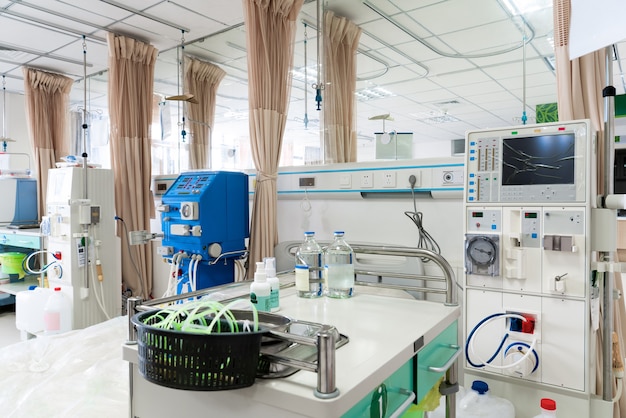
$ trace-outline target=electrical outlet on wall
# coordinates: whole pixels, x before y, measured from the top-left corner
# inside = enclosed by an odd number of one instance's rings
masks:
[[[396,173],[394,172],[384,172],[383,175],[383,187],[386,188],[395,188],[396,186]]]
[[[373,173],[371,172],[365,172],[361,174],[361,179],[360,184],[362,188],[373,188],[374,184]]]

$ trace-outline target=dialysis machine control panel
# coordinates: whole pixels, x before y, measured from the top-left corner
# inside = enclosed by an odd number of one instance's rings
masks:
[[[466,380],[485,373],[526,380],[579,392],[590,391],[589,370],[591,366],[588,349],[590,278],[590,243],[589,239],[591,198],[590,166],[593,159],[589,120],[533,125],[468,132],[466,138],[466,163],[464,205],[464,239],[466,347]]]
[[[177,254],[184,254],[180,269],[186,274],[189,264],[192,259],[196,265],[193,270],[198,276],[194,286],[197,289],[218,285],[234,281],[234,260],[246,254],[246,240],[249,236],[249,211],[248,176],[240,172],[216,171],[195,171],[181,174],[162,197],[162,204],[157,208],[161,213],[161,223],[164,236],[158,252],[163,256],[170,259]]]
[[[466,202],[471,203],[496,202],[500,203],[547,202],[580,202],[586,200],[587,154],[584,150],[588,145],[586,131],[578,125],[542,126],[537,125],[532,128],[523,127],[497,131],[490,135],[477,132],[469,132],[467,143],[468,156],[466,164]]]

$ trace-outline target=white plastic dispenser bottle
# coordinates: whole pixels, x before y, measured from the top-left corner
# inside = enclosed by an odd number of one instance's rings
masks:
[[[264,268],[264,262],[256,262],[256,269],[253,282],[250,286],[250,300],[256,307],[258,311],[264,311],[269,312],[271,309],[270,301],[271,291],[271,287],[267,280]]]
[[[553,418],[557,417],[556,410],[556,403],[553,399],[547,398],[542,398],[540,402],[541,413],[534,418]]]
[[[324,256],[324,265],[326,288],[326,295],[332,298],[350,298],[353,294],[355,280],[353,258],[354,254],[352,248],[344,241],[344,231],[334,231],[334,240],[326,249]]]
[[[72,330],[72,304],[70,298],[63,293],[60,287],[56,287],[53,292],[48,298],[45,305],[43,314],[44,322],[44,330],[45,334],[56,334],[66,332]]]
[[[271,292],[270,293],[270,306],[271,312],[277,312],[280,308],[280,284],[279,280],[276,276],[276,259],[273,257],[266,257],[265,260],[265,269],[267,281],[270,285]]]
[[[322,263],[323,253],[322,249],[315,239],[315,233],[311,231],[304,232],[304,240],[300,245],[296,252],[295,259],[296,286],[297,296],[305,298],[316,298],[323,296],[322,277]]]

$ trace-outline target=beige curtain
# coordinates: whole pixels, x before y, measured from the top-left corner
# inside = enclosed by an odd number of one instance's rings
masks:
[[[111,160],[115,179],[115,199],[116,215],[122,219],[128,231],[143,230],[150,231],[150,218],[154,216],[154,202],[150,191],[151,179],[151,148],[150,129],[152,113],[154,74],[154,67],[158,52],[153,46],[122,36],[117,36],[109,33],[107,37],[109,52],[109,82],[108,94],[111,130],[110,137]],[[117,229],[122,237],[122,277],[124,286],[134,294],[148,298],[152,289],[152,254],[150,245],[134,245],[129,248],[127,235],[122,227]],[[129,250],[133,252],[131,259]]]
[[[604,101],[601,93],[606,84],[606,74],[605,53],[603,49],[572,60],[569,57],[569,34],[571,10],[571,0],[554,0],[553,5],[558,103],[559,120],[563,121],[581,119],[590,119],[593,131],[597,132],[597,194],[604,194],[604,158],[605,146],[603,138],[604,120]],[[622,298],[614,304],[614,329],[618,334],[620,345],[624,349],[624,337],[626,333],[626,323],[622,324],[622,318],[625,313]],[[602,378],[602,336],[603,332],[602,327],[596,335],[598,346],[596,362],[596,394],[601,395],[603,391]],[[626,397],[622,396],[614,409],[615,418],[620,417],[620,410],[626,411]],[[621,274],[615,274],[615,286],[618,290],[623,288]]]
[[[243,0],[248,56],[250,138],[254,164],[257,170],[257,179],[252,213],[248,263],[250,272],[254,271],[255,262],[260,261],[265,257],[273,255],[274,247],[278,242],[278,234],[276,216],[277,197],[276,180],[283,136],[286,122],[291,84],[291,74],[297,17],[304,0]]]
[[[198,103],[186,103],[189,114],[190,144],[189,153],[189,169],[198,169],[209,168],[211,163],[208,159],[211,146],[211,133],[214,121],[216,97],[218,86],[226,74],[224,70],[213,64],[196,59],[185,57],[185,86],[187,91],[193,95]]]
[[[325,162],[332,163],[355,162],[357,155],[356,122],[356,103],[355,99],[356,81],[356,53],[361,33],[360,28],[345,18],[336,15],[331,11],[326,11],[324,17],[324,74],[325,84],[323,105],[324,113],[324,144]]]
[[[65,76],[24,67],[23,71],[25,88],[25,103],[31,143],[34,151],[34,161],[37,177],[39,218],[45,213],[46,195],[48,175],[48,169],[55,168],[56,161],[61,157],[69,154],[70,144],[67,121],[69,113],[69,94],[73,84],[73,80]]]

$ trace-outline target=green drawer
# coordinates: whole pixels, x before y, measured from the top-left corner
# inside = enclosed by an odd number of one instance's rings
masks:
[[[346,418],[364,417],[375,418],[389,417],[400,408],[408,408],[414,398],[413,388],[414,374],[413,361],[409,360],[388,378],[341,417]]]
[[[445,373],[445,371],[435,371],[431,368],[440,368],[448,363],[461,350],[458,345],[457,321],[455,321],[449,326],[434,339],[420,350],[417,352],[417,363],[416,367],[417,373],[416,379],[417,393],[417,402],[421,401],[428,392],[439,380]]]
[[[0,245],[7,245],[17,247],[33,249],[41,249],[40,241],[40,237],[27,235],[15,234],[0,234]]]

